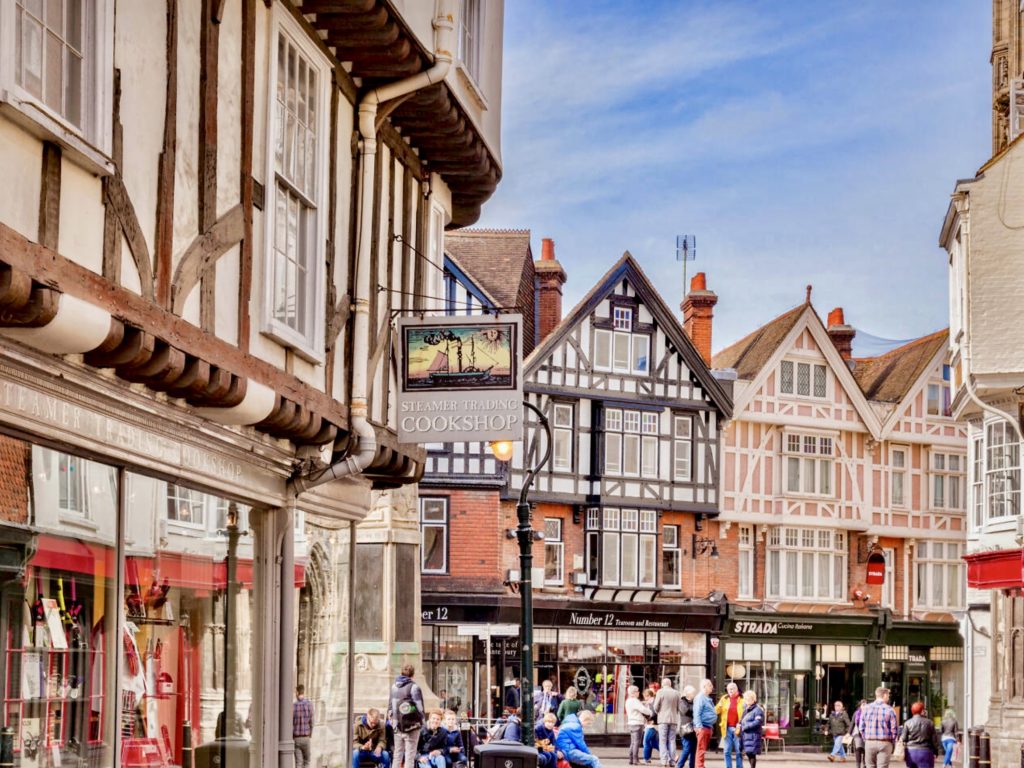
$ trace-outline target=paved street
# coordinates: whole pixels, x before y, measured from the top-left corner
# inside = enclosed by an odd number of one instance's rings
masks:
[[[774,752],[758,756],[758,764],[786,765],[819,763],[826,765],[830,764],[823,753],[801,752],[790,751],[784,752]],[[602,764],[605,768],[626,768],[628,764],[628,748],[600,747],[594,750],[601,760]],[[717,752],[709,755],[707,765],[716,768],[724,765],[724,757],[722,752]],[[652,768],[661,764],[652,760]],[[847,763],[852,766],[856,763],[851,759]]]

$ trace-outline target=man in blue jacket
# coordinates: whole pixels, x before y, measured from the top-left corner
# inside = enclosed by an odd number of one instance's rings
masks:
[[[562,752],[571,764],[586,766],[590,768],[602,768],[599,759],[591,753],[584,739],[584,731],[593,721],[594,716],[592,711],[584,710],[577,715],[569,715],[563,720],[558,732],[555,742],[558,750]]]
[[[701,685],[701,692],[696,696],[693,706],[693,722],[697,735],[696,768],[705,768],[705,757],[709,746],[714,726],[718,719],[714,704],[711,698],[714,688],[713,683],[708,679],[704,679]]]

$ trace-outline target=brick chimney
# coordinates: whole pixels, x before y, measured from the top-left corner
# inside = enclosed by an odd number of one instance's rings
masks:
[[[690,289],[681,306],[684,318],[684,329],[703,359],[706,365],[711,366],[713,308],[717,304],[718,298],[714,292],[707,290],[705,272],[698,272],[691,280]]]
[[[852,344],[856,333],[855,329],[845,323],[844,312],[842,308],[834,308],[828,315],[827,327],[828,333],[841,357],[848,362],[852,359]]]
[[[534,262],[537,281],[537,344],[541,344],[562,319],[562,287],[566,280],[565,270],[555,257],[554,240],[545,237],[542,241],[541,259]]]

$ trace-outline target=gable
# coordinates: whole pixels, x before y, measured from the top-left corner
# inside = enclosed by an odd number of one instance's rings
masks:
[[[947,383],[943,378],[946,367],[947,349],[943,345],[934,355],[932,360],[919,374],[916,380],[908,389],[904,397],[890,412],[883,426],[882,439],[953,443],[962,447],[966,439],[966,425],[943,415],[945,402],[942,390]],[[936,403],[930,408],[930,402],[934,399]]]

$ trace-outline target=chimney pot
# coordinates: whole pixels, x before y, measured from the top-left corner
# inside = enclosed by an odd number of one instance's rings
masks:
[[[546,261],[555,261],[555,251],[553,238],[542,238],[542,253],[541,260]]]
[[[715,293],[707,289],[706,273],[700,272],[691,279],[690,292],[685,298],[681,306],[684,318],[684,329],[707,366],[711,363],[713,309],[719,299]]]
[[[844,312],[841,307],[836,307],[829,313],[827,323],[827,331],[842,359],[849,363],[852,359],[852,344],[856,334],[856,330],[845,322]]]
[[[696,291],[703,291],[707,290],[706,283],[706,274],[703,272],[699,272],[691,278],[690,288],[691,292]]]
[[[844,312],[841,307],[834,308],[830,313],[829,312],[827,325],[830,329],[835,326],[845,325]]]

